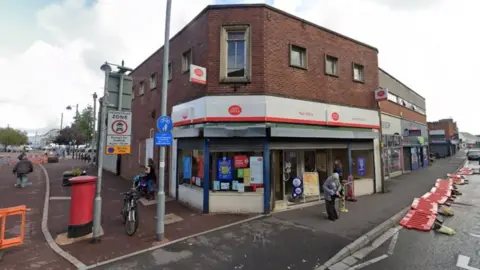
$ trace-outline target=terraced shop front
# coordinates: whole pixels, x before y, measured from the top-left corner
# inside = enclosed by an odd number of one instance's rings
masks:
[[[357,196],[369,194],[381,189],[381,175],[379,141],[379,120],[377,111],[269,96],[208,96],[186,103],[174,106],[172,116],[175,127],[174,131],[175,143],[173,149],[171,175],[176,175],[171,180],[176,187],[176,199],[206,212],[241,213],[265,213],[321,199],[322,183],[333,171],[334,167],[341,167],[345,179],[351,175],[355,182],[355,192]]]

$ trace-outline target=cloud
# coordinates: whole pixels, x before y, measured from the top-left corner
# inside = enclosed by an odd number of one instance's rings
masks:
[[[36,39],[13,39],[17,42],[30,42],[26,44],[8,44],[8,49],[0,51],[0,73],[3,79],[0,94],[0,126],[8,124],[24,129],[36,129],[48,127],[59,127],[61,111],[65,113],[65,123],[71,121],[72,114],[64,110],[65,106],[79,103],[81,109],[92,102],[91,93],[102,91],[103,77],[98,67],[105,61],[120,63],[123,59],[128,67],[135,67],[163,44],[166,0],[100,0],[92,3],[81,0],[67,0],[41,7],[32,15],[35,19],[27,33],[35,33]],[[333,30],[379,48],[379,60],[381,67],[427,98],[427,111],[429,120],[436,120],[443,117],[454,117],[462,130],[480,134],[480,127],[472,123],[472,109],[477,107],[476,101],[480,98],[476,91],[477,64],[480,60],[480,40],[473,34],[480,23],[480,18],[475,12],[480,9],[480,0],[363,0],[359,1],[345,0],[267,0],[276,7]],[[179,1],[173,1],[172,11],[171,34],[175,34],[208,4],[212,4],[214,0]],[[250,0],[240,1],[221,0],[222,3],[263,2]],[[23,24],[19,29],[27,28]]]

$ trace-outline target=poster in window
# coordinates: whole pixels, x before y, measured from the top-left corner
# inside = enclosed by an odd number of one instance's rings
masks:
[[[363,157],[358,157],[357,160],[357,175],[360,176],[364,176],[365,174],[365,169],[366,165],[365,158]]]
[[[250,157],[250,172],[249,170],[250,178],[250,184],[263,184],[263,157]]]
[[[247,168],[249,164],[249,160],[247,156],[245,155],[237,155],[235,156],[234,157],[234,167],[237,168]]]
[[[233,171],[232,164],[233,162],[231,158],[224,157],[217,160],[217,174],[218,180],[229,180],[229,181],[233,180]]]
[[[191,158],[190,156],[186,156],[184,157],[183,158],[183,178],[186,179],[190,179],[192,176],[191,162]]]
[[[319,177],[317,172],[304,172],[303,175],[303,193],[307,196],[318,196],[320,193],[319,181]]]
[[[195,176],[202,178],[204,177],[204,160],[203,156],[199,155],[195,157],[197,165],[197,175]]]

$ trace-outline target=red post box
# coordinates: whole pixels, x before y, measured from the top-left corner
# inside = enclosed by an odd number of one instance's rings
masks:
[[[80,176],[74,177],[69,180],[71,184],[71,193],[70,212],[68,229],[67,234],[67,238],[75,238],[87,235],[92,232],[93,222],[93,207],[96,189],[97,176],[87,176]]]

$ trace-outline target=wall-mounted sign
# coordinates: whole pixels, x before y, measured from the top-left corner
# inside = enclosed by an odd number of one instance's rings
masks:
[[[381,89],[376,89],[374,92],[376,102],[377,101],[383,101],[387,100],[388,96],[388,89],[386,88],[379,88]]]
[[[205,85],[207,82],[207,72],[206,68],[194,65],[190,65],[190,82],[194,83],[201,84]]]

